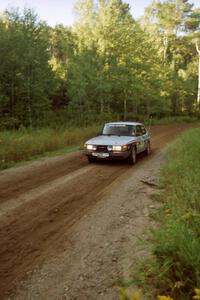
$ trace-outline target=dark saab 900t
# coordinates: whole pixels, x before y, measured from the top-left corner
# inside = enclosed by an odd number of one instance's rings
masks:
[[[149,133],[146,129],[143,124],[136,122],[113,122],[111,123],[106,123],[104,126],[101,134],[87,141],[84,146],[84,152],[87,157],[89,162],[93,162],[99,159],[127,159],[131,164],[135,164],[136,160],[137,154],[142,152],[146,152],[146,154],[150,154],[151,149],[150,142],[150,137]]]

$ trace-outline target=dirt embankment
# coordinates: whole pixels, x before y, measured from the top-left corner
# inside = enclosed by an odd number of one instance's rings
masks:
[[[36,162],[26,166],[0,172],[0,298],[29,299],[103,299],[107,300],[116,299],[116,294],[112,287],[114,278],[127,272],[128,261],[132,246],[143,232],[149,226],[148,209],[152,204],[148,195],[152,193],[152,188],[140,180],[145,177],[154,180],[158,175],[158,171],[164,157],[163,150],[168,143],[190,126],[186,124],[179,125],[166,125],[153,127],[152,138],[153,153],[148,157],[140,156],[137,163],[134,167],[121,162],[98,163],[89,165],[85,157],[79,152]],[[135,251],[135,257],[141,252]]]

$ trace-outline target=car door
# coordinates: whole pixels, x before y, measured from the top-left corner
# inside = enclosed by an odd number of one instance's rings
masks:
[[[141,126],[142,140],[143,144],[142,142],[143,148],[142,152],[143,151],[146,150],[148,141],[148,133],[146,129],[142,124]]]
[[[143,151],[145,146],[144,143],[143,135],[142,133],[142,129],[141,125],[137,125],[136,128],[137,144],[137,152],[139,153]]]

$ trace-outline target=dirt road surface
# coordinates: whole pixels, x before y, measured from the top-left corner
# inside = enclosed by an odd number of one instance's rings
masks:
[[[154,191],[153,186],[143,183],[147,181],[157,181],[160,167],[165,159],[166,146],[190,126],[186,124],[157,126],[152,129],[152,154],[146,158],[143,154],[139,159],[134,167],[122,162],[115,162],[88,164],[86,158],[79,152],[35,162],[24,166],[3,171],[0,174],[0,299],[49,299],[114,300],[118,299],[115,287],[115,283],[118,278],[128,276],[133,258],[141,257],[144,253],[138,242],[151,223],[149,212],[153,209],[154,205],[150,196]]]

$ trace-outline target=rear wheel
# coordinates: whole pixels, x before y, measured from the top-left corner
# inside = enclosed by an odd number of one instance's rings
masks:
[[[88,158],[88,162],[90,163],[94,163],[96,160],[96,158],[91,156],[86,157]]]
[[[137,159],[136,154],[136,147],[134,146],[133,145],[130,156],[129,157],[129,163],[133,165],[135,164]]]

